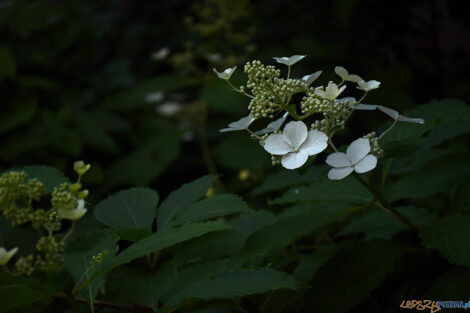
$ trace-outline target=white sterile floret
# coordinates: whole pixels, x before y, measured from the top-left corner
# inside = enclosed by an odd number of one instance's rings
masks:
[[[292,66],[293,65],[299,61],[306,57],[306,55],[294,55],[290,57],[273,57],[273,59],[277,61],[279,63],[284,64],[288,66]]]
[[[328,136],[322,132],[316,130],[308,131],[307,127],[302,121],[290,121],[284,128],[282,134],[272,134],[266,139],[263,146],[266,151],[273,155],[282,156],[281,165],[287,169],[295,169],[301,167],[307,160],[309,156],[318,154],[327,148]]]
[[[236,67],[226,69],[222,72],[218,72],[214,67],[213,70],[216,74],[217,74],[218,78],[225,80],[229,80],[236,69],[238,67],[234,66]]]
[[[318,71],[312,74],[303,76],[301,80],[303,81],[309,86],[321,75],[322,71]]]
[[[338,152],[329,155],[326,160],[327,164],[333,167],[328,174],[328,178],[334,180],[339,180],[344,178],[354,171],[358,173],[364,173],[376,168],[377,160],[376,156],[369,154],[371,150],[369,139],[360,138],[352,142],[347,149],[346,153]]]
[[[170,117],[175,115],[176,114],[181,111],[182,107],[180,103],[176,102],[167,102],[160,105],[156,106],[156,112],[164,116]]]
[[[357,82],[361,80],[363,79],[359,76],[354,74],[349,74],[349,73],[345,68],[340,66],[336,66],[335,69],[335,73],[340,76],[343,81],[346,81]]]
[[[77,207],[71,210],[63,209],[58,209],[58,213],[61,218],[70,220],[75,221],[79,219],[84,216],[87,211],[85,207],[85,201],[82,199],[78,199],[77,202]]]
[[[363,80],[360,80],[356,83],[358,84],[357,88],[363,90],[367,92],[371,90],[379,88],[380,84],[382,84],[378,81],[374,80],[367,81],[367,82]]]
[[[332,100],[336,99],[345,89],[346,87],[345,85],[339,88],[338,89],[338,85],[337,85],[331,81],[330,81],[325,89],[326,90],[319,88],[315,90],[315,94],[325,99]]]
[[[260,130],[255,132],[253,135],[258,136],[258,135],[262,135],[273,132],[279,130],[289,114],[287,111],[282,117],[268,124],[266,128]]]
[[[255,119],[253,115],[250,113],[249,115],[237,121],[230,123],[228,128],[225,128],[218,131],[223,132],[235,131],[244,130],[248,128]]]
[[[0,247],[0,266],[2,266],[6,265],[13,256],[18,250],[18,248],[16,247],[8,251],[4,247]]]
[[[152,93],[146,95],[145,97],[145,101],[150,103],[159,102],[163,100],[165,96],[165,93],[160,91]]]
[[[400,115],[397,111],[390,108],[378,105],[362,104],[357,104],[359,105],[355,105],[349,106],[355,110],[373,110],[377,109],[384,113],[393,119],[397,121],[405,122],[409,122],[422,124],[424,123],[424,119],[418,118],[411,118]]]

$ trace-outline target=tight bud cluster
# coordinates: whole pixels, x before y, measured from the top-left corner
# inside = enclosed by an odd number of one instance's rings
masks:
[[[14,171],[3,173],[0,177],[0,213],[15,227],[29,224],[40,236],[36,244],[34,254],[24,255],[19,257],[15,264],[16,272],[25,275],[30,275],[37,271],[50,271],[59,269],[63,261],[65,239],[70,233],[72,227],[62,241],[57,241],[54,232],[63,231],[63,219],[69,219],[75,221],[85,214],[84,199],[88,195],[88,190],[81,190],[80,178],[91,166],[79,161],[74,164],[74,168],[78,175],[78,181],[74,183],[64,183],[54,188],[53,192],[48,195],[44,185],[41,181],[35,178],[29,178],[27,173],[23,171]],[[50,196],[50,208],[44,208],[45,203],[44,196]],[[71,215],[67,210],[72,211]]]

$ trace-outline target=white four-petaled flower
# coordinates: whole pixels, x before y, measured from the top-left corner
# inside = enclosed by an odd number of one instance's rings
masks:
[[[339,88],[338,89],[338,85],[337,85],[331,81],[330,81],[325,89],[326,90],[319,88],[315,90],[315,94],[325,99],[332,100],[336,99],[345,89],[347,85],[344,85]]]
[[[292,66],[293,65],[299,61],[306,57],[306,55],[294,55],[290,57],[273,57],[273,59],[277,61],[279,63],[284,64],[288,66]]]
[[[218,78],[225,80],[229,80],[236,69],[238,67],[234,66],[236,67],[226,69],[222,72],[218,72],[214,67],[213,70],[216,74],[217,74]]]
[[[58,213],[61,218],[70,220],[75,221],[79,219],[84,216],[87,211],[85,207],[85,201],[82,199],[78,199],[77,202],[77,207],[71,210],[63,209],[58,209]]]
[[[340,66],[336,66],[335,69],[335,73],[341,77],[343,81],[346,81],[357,82],[361,80],[363,79],[359,76],[354,74],[349,74],[349,73],[345,68]]]
[[[365,173],[375,168],[377,163],[377,157],[368,153],[371,151],[370,143],[368,139],[361,138],[352,142],[347,149],[346,153],[338,152],[329,155],[326,160],[327,164],[333,167],[328,174],[328,179],[337,180],[344,178],[354,171],[358,173]]]
[[[253,115],[250,113],[248,116],[244,117],[237,121],[230,123],[228,128],[225,128],[218,131],[223,132],[235,131],[244,130],[248,128],[255,119]]]
[[[315,130],[308,131],[307,127],[302,121],[290,121],[284,128],[282,134],[272,134],[266,139],[263,146],[266,151],[273,155],[282,156],[281,164],[287,169],[295,169],[301,167],[307,160],[309,156],[318,154],[324,150],[327,146],[328,137],[322,132]]]
[[[302,77],[302,81],[303,81],[309,86],[321,75],[322,71],[318,71],[314,73],[309,75],[306,75]]]
[[[358,84],[357,88],[363,90],[367,92],[371,90],[379,88],[380,84],[382,84],[378,81],[374,80],[367,81],[367,82],[363,80],[360,80],[357,82]]]
[[[16,247],[8,251],[4,247],[0,247],[0,266],[2,266],[6,265],[13,256],[18,250],[18,248]]]

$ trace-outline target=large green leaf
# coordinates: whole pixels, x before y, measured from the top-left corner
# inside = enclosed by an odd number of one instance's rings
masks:
[[[200,178],[190,183],[184,184],[178,189],[174,191],[163,201],[158,210],[157,217],[157,221],[158,229],[170,224],[179,213],[195,202],[203,197],[211,186],[213,179],[211,176],[207,175]]]
[[[0,47],[0,81],[3,81],[4,78],[14,78],[16,74],[16,64],[15,59],[9,49],[8,46],[2,45]]]
[[[339,181],[330,180],[324,177],[310,185],[302,187],[295,187],[290,189],[279,198],[273,202],[279,204],[296,203],[314,201],[325,201],[362,204],[369,202],[373,199],[373,195],[365,187],[352,177],[351,176]]]
[[[171,224],[178,225],[190,222],[198,221],[202,221],[213,218],[239,213],[247,213],[252,211],[241,198],[235,195],[229,194],[222,195],[217,195],[200,201],[187,207],[179,212],[175,219]]]
[[[286,171],[284,168],[270,175],[262,182],[254,188],[253,193],[255,195],[264,194],[270,192],[281,190],[286,188],[311,182],[317,179],[326,172],[326,167],[319,167],[315,166],[308,169],[305,174],[300,174],[299,171]]]
[[[447,301],[461,301],[470,298],[470,288],[468,288],[468,283],[470,280],[470,269],[465,267],[456,266],[445,273],[438,278],[428,289],[425,294],[426,294],[425,299],[444,299]]]
[[[96,219],[106,225],[119,230],[128,229],[137,229],[141,228],[151,230],[156,214],[156,209],[158,201],[158,194],[153,190],[146,188],[133,188],[121,191],[100,202],[96,207],[94,213]]]
[[[161,297],[169,288],[177,276],[177,270],[175,265],[172,261],[161,264],[154,273],[151,273],[147,270],[140,267],[130,267],[126,268],[114,277],[114,281],[118,290],[116,296],[119,303],[124,303],[128,304],[145,306],[154,310],[156,309]]]
[[[462,183],[466,182],[470,174],[470,160],[467,154],[464,155],[447,157],[430,163],[424,168],[412,175],[409,175],[388,186],[386,190],[387,198],[392,201],[407,198],[425,198],[436,194],[448,192],[454,187]]]
[[[297,284],[293,278],[285,273],[276,271],[269,269],[262,269],[258,270],[239,270],[231,272],[226,272],[215,278],[199,281],[187,287],[177,294],[172,297],[165,305],[160,312],[172,312],[178,308],[195,301],[200,300],[225,299],[231,299],[244,296],[264,293],[268,291],[283,289],[297,289]]]
[[[187,224],[178,228],[166,227],[160,230],[156,233],[143,239],[127,248],[117,255],[114,259],[107,263],[97,272],[93,275],[85,282],[80,285],[79,289],[84,287],[95,278],[118,266],[128,263],[135,259],[172,246],[190,239],[198,237],[211,232],[228,229],[229,225],[219,221],[213,222]]]
[[[10,274],[5,271],[0,271],[0,312],[11,312],[11,310],[30,305],[36,302],[52,299],[52,291],[49,286],[42,284],[37,280],[33,278],[29,278]]]
[[[55,186],[57,186],[65,182],[69,181],[67,177],[65,177],[63,173],[57,169],[52,167],[46,166],[27,166],[20,169],[27,173],[30,178],[35,178],[43,182],[45,187],[48,192],[52,192]]]
[[[178,264],[184,264],[190,262],[211,259],[237,253],[241,250],[244,245],[249,233],[241,229],[235,228],[222,231],[215,232],[181,243],[174,248],[174,261]]]
[[[423,240],[426,247],[439,250],[444,257],[452,263],[468,266],[470,266],[470,227],[468,226],[470,222],[470,215],[453,215],[441,219],[429,224],[421,226],[419,230],[419,234]]]
[[[103,233],[97,233],[79,238],[72,243],[73,250],[69,252],[65,255],[65,268],[73,276],[75,285],[87,280],[94,274],[98,272],[102,267],[113,259],[118,249],[117,242],[117,236],[109,232],[105,232]],[[103,275],[88,285],[86,290],[81,290],[78,294],[89,302],[93,300],[96,296],[100,287],[101,287],[106,279]],[[102,252],[105,257],[102,263],[96,264],[92,262],[94,256],[96,256]]]
[[[246,259],[258,256],[266,253],[274,247],[281,247],[289,245],[299,238],[309,234],[332,221],[337,217],[340,212],[347,208],[343,205],[338,205],[326,204],[323,206],[310,206],[303,211],[297,214],[278,217],[275,222],[257,230],[248,238],[247,242],[240,255],[233,259],[243,261]]]
[[[387,275],[394,270],[396,262],[404,252],[406,252],[409,248],[395,242],[378,240],[363,243],[341,252],[330,259],[321,267],[312,282],[312,289],[307,296],[310,309],[315,308],[315,312],[322,313],[341,313],[348,312],[354,305],[358,304],[366,298],[373,290],[377,288]]]

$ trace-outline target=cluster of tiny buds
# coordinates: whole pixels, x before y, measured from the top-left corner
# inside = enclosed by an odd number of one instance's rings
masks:
[[[371,148],[371,150],[370,154],[374,155],[379,158],[384,156],[384,151],[380,148],[379,143],[379,139],[376,134],[375,132],[372,132],[363,137],[364,138],[369,140]]]
[[[95,265],[100,264],[104,261],[109,253],[109,250],[104,250],[102,251],[96,255],[92,257],[91,264],[91,265]]]
[[[24,256],[19,258],[15,265],[16,269],[17,272],[23,275],[29,276],[33,274],[34,270],[34,263],[35,259],[34,255],[27,255],[29,256]]]
[[[282,158],[282,156],[275,155],[271,155],[271,159],[272,163],[273,166],[281,164]]]
[[[62,253],[64,252],[64,243],[56,241],[55,237],[51,236],[42,236],[38,241],[36,245],[36,250],[40,253],[36,257],[36,259],[34,263],[34,267],[42,271],[49,271],[54,270],[59,268],[63,261]]]

